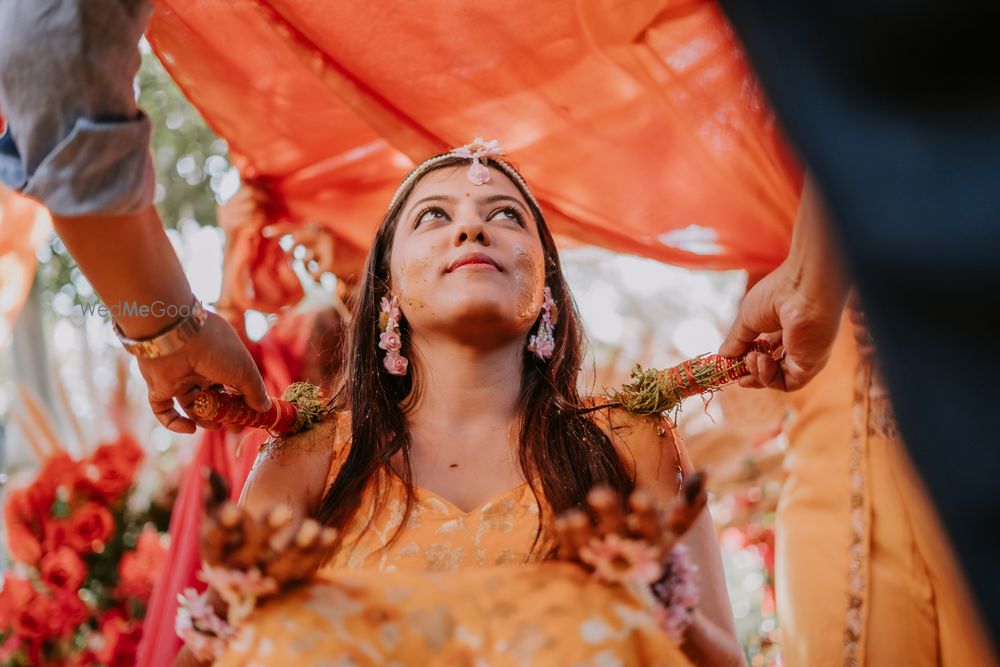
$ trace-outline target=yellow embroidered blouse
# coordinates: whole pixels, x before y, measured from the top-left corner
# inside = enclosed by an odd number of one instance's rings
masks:
[[[392,472],[384,472],[376,484],[371,484],[363,498],[357,514],[345,534],[341,549],[321,571],[320,576],[333,575],[346,570],[375,570],[383,572],[445,572],[464,568],[523,563],[549,551],[553,543],[551,529],[539,529],[540,507],[529,483],[525,482],[500,494],[466,513],[436,493],[418,486],[414,487],[415,498],[405,527],[398,538],[390,544],[403,519],[406,501],[405,483]],[[343,418],[337,424],[333,458],[327,478],[326,488],[333,482],[349,449],[350,418]]]
[[[367,491],[336,556],[322,568],[313,584],[290,591],[262,605],[217,664],[225,667],[389,665],[496,667],[538,665],[597,667],[652,665],[661,667],[690,666],[687,658],[656,625],[644,606],[623,589],[599,583],[574,564],[537,560],[533,554],[547,553],[554,537],[547,520],[539,530],[539,503],[526,482],[465,513],[434,492],[416,486],[414,507],[398,538],[389,543],[403,519],[406,493],[403,481],[389,473]],[[348,418],[337,423],[327,484],[333,481],[346,455],[350,431]],[[663,447],[672,461],[680,454],[672,432],[644,439]]]

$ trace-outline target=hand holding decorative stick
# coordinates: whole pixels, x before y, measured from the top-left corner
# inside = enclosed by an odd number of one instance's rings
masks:
[[[712,354],[701,356],[665,370],[645,370],[638,366],[632,371],[632,382],[609,394],[614,403],[634,414],[657,415],[675,410],[685,398],[715,391],[750,374],[746,364],[746,357],[728,358]],[[253,411],[240,395],[218,387],[199,392],[194,399],[192,408],[196,416],[203,420],[220,424],[264,429],[274,436],[289,435],[306,430],[330,414],[331,407],[317,387],[302,382],[290,385],[280,399],[272,398],[272,408],[266,412]],[[771,355],[773,351],[765,341],[754,343],[751,351]]]
[[[272,397],[272,408],[265,412],[255,411],[247,405],[242,395],[217,387],[201,391],[195,396],[192,406],[195,415],[204,420],[222,424],[265,429],[273,436],[290,435],[308,429],[329,414],[330,408],[318,387],[304,382],[290,384],[280,399]]]
[[[659,415],[676,410],[684,399],[692,396],[713,392],[750,374],[747,365],[747,355],[730,359],[713,353],[700,356],[664,370],[646,370],[637,365],[631,373],[632,382],[609,394],[615,405],[621,406],[630,413],[642,415]],[[755,352],[772,355],[772,350],[769,344],[762,340],[754,343],[748,354]]]

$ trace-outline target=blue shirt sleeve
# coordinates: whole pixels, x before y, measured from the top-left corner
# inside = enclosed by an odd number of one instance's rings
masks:
[[[9,127],[0,140],[0,182],[41,202],[54,214],[64,216],[128,214],[151,207],[156,180],[149,151],[151,124],[135,103],[133,80],[141,61],[137,46],[150,12],[149,0],[6,0],[0,3],[0,107]]]

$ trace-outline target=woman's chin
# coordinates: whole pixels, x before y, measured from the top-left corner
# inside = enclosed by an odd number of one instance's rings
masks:
[[[463,331],[485,332],[493,336],[508,333],[512,336],[519,335],[529,325],[523,317],[518,317],[514,304],[492,300],[478,300],[465,298],[430,309],[434,314],[433,322],[426,323],[437,330],[451,330],[457,333]],[[412,322],[413,326],[420,327],[420,322]]]

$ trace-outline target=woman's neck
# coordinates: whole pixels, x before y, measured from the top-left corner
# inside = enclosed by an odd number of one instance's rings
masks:
[[[448,441],[470,437],[491,440],[491,435],[500,436],[506,441],[516,423],[523,370],[523,345],[517,341],[505,346],[486,351],[448,340],[425,340],[415,339],[413,346],[420,386],[419,395],[406,408],[410,431],[417,446],[425,436],[442,445]]]

